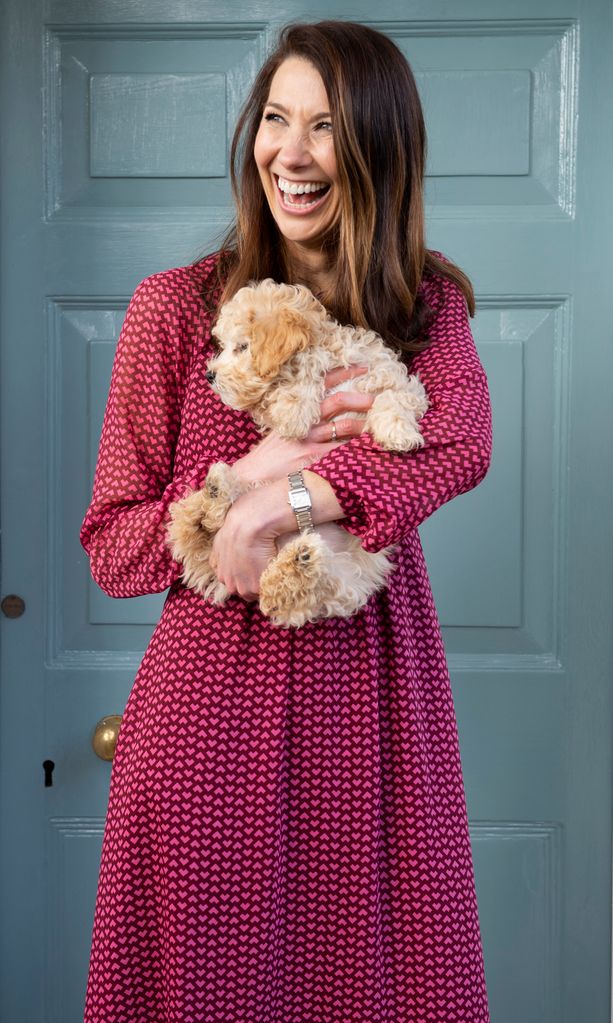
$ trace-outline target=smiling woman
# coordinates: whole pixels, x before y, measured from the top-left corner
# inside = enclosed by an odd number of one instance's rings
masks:
[[[91,503],[80,532],[95,580],[112,597],[170,590],[124,711],[111,774],[84,1023],[489,1023],[487,996],[456,722],[445,653],[417,527],[441,505],[476,486],[487,474],[491,452],[491,412],[487,382],[469,327],[473,288],[463,272],[425,244],[423,205],[425,130],[414,77],[403,55],[387,36],[353,22],[288,25],[255,81],[235,131],[231,164],[237,217],[220,250],[193,264],[153,275],[140,284],[129,306],[116,351]],[[320,419],[303,439],[287,439],[274,429],[262,438],[245,406],[228,408],[206,378],[220,306],[245,284],[265,278],[310,286],[340,323],[375,329],[421,380],[430,404],[419,424],[424,446],[407,452],[387,450],[362,429],[374,396],[360,389],[322,393],[360,373],[344,346],[321,388]],[[324,616],[294,629],[275,628],[254,599],[280,538],[311,526],[338,521],[370,553],[394,550],[390,581],[349,617]],[[171,554],[168,527],[172,507],[194,499],[196,531],[202,533],[202,500],[211,466],[225,461],[244,485],[211,542],[211,566],[231,596],[222,606],[208,602],[188,584],[185,561]],[[231,339],[241,366],[249,367],[243,327]],[[279,333],[291,364],[290,316]],[[244,370],[245,390],[258,386],[257,373]],[[295,352],[311,344],[311,333],[302,330]]]

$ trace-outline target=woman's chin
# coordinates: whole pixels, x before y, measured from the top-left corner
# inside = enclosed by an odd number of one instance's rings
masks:
[[[307,223],[305,219],[294,219],[290,216],[286,217],[282,215],[275,215],[275,221],[279,231],[288,242],[307,248],[320,247],[326,235],[330,232],[331,225],[329,217],[321,218],[311,223]]]
[[[311,248],[321,243],[322,233],[316,229],[308,231],[297,229],[291,225],[287,227],[283,224],[279,224],[279,229],[285,239],[289,242],[307,248]]]

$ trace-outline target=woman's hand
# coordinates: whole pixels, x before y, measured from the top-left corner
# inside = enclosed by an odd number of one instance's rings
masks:
[[[296,533],[297,527],[295,515],[289,503],[287,478],[283,477],[242,494],[230,508],[222,526],[214,538],[210,558],[210,564],[218,578],[231,593],[235,593],[248,600],[256,599],[259,592],[260,578],[269,561],[278,554],[277,538]],[[305,479],[312,498],[312,516],[315,526],[344,518],[344,511],[329,483],[317,474],[305,469]]]
[[[214,537],[210,558],[210,564],[218,579],[225,585],[229,592],[237,594],[247,601],[257,599],[261,575],[268,563],[277,553],[276,538],[283,529],[283,525],[277,525],[279,512],[284,510],[282,502],[287,503],[287,488],[283,484],[283,495],[277,482],[242,494],[230,508],[222,526]]]
[[[285,439],[272,430],[244,456],[233,463],[233,468],[245,481],[269,481],[265,486],[243,493],[231,507],[221,528],[215,536],[210,557],[211,568],[230,593],[237,594],[247,601],[258,598],[260,578],[269,561],[277,555],[276,537],[295,528],[295,520],[287,501],[287,474],[307,466],[347,440],[364,432],[364,419],[347,418],[336,420],[336,440],[331,440],[330,420],[345,411],[367,412],[375,399],[372,395],[354,391],[341,391],[322,399],[321,418],[303,439]],[[366,372],[368,367],[353,366],[331,370],[325,377],[326,389]],[[329,485],[316,477],[330,504]],[[333,499],[333,513],[337,515],[341,508]]]
[[[284,478],[289,473],[305,467],[349,439],[363,433],[365,419],[346,418],[335,420],[336,440],[331,440],[332,429],[329,420],[346,411],[367,412],[375,399],[373,395],[355,391],[339,391],[323,399],[321,406],[321,420],[313,425],[304,439],[285,439],[272,430],[244,456],[233,463],[233,469],[245,480],[251,482]],[[361,365],[331,370],[325,377],[325,387],[329,389],[344,381],[367,372],[368,368]]]

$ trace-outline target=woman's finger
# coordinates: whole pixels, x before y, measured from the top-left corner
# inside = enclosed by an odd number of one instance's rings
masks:
[[[346,411],[361,412],[367,412],[371,407],[374,401],[374,395],[355,391],[339,391],[323,399],[320,405],[320,421],[324,421],[339,415]]]
[[[365,419],[346,418],[348,419],[337,419],[333,422],[321,422],[313,426],[309,432],[307,440],[316,442],[341,441],[351,437],[357,436],[362,433],[365,427]]]
[[[354,364],[348,367],[337,367],[327,372],[324,378],[325,388],[330,389],[345,381],[364,374],[368,372],[368,367],[360,365]]]

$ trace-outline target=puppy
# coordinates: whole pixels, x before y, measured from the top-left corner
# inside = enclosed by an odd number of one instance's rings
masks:
[[[417,375],[410,375],[396,354],[371,329],[340,325],[305,286],[280,284],[268,279],[242,288],[221,309],[212,333],[219,340],[220,352],[208,362],[207,380],[227,406],[249,411],[262,433],[274,428],[283,437],[303,438],[320,418],[320,404],[326,393],[347,388],[376,394],[368,413],[352,413],[352,417],[366,419],[365,428],[382,448],[393,451],[409,451],[424,445],[417,423],[428,407],[427,393]],[[287,534],[278,540],[278,552],[260,578],[259,608],[274,624],[290,628],[327,616],[349,616],[363,606],[373,592],[383,587],[394,565],[390,558],[393,546],[374,554],[365,552],[356,537],[332,522],[308,532]],[[184,563],[183,581],[209,599],[221,604],[229,594],[210,569],[209,557],[213,539],[233,501],[252,485],[242,482],[228,465],[219,461],[210,468],[204,487],[170,506],[168,541],[175,559]],[[368,373],[325,391],[324,376],[331,369],[352,364],[369,365]]]

